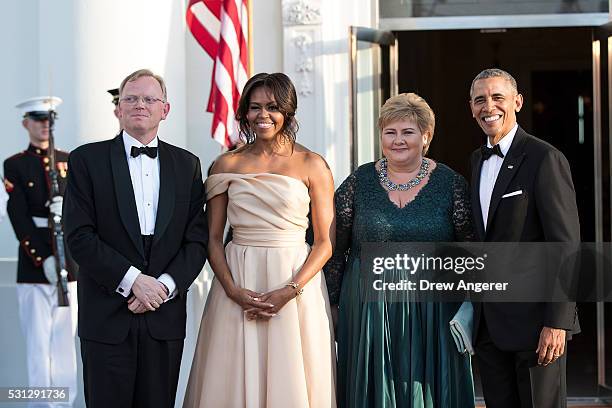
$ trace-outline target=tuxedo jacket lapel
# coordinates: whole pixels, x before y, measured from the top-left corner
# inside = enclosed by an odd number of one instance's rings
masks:
[[[160,179],[160,185],[158,205],[157,211],[153,244],[159,241],[166,229],[172,217],[175,205],[175,173],[173,160],[164,142],[159,141],[158,149],[159,155]]]
[[[121,132],[112,142],[110,152],[110,159],[113,177],[113,182],[121,220],[125,228],[138,251],[144,255],[143,245],[141,236],[138,216],[130,174]]]
[[[472,210],[478,237],[482,240],[484,239],[485,233],[482,217],[482,211],[480,203],[480,183],[482,163],[482,155],[479,149],[472,155],[472,174],[471,185],[473,186],[471,192],[471,200],[473,204]]]
[[[511,181],[518,172],[518,170],[525,156],[523,146],[525,139],[524,132],[519,126],[511,146],[503,162],[495,183],[492,194],[487,219],[487,226],[490,226],[493,220],[494,215],[503,195]]]

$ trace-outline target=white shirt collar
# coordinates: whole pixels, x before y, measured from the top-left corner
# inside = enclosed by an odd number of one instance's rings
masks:
[[[498,144],[503,155],[506,156],[511,146],[513,140],[518,128],[518,123],[515,123],[514,127],[498,142]],[[494,147],[492,146],[489,139],[487,136],[487,146],[490,148]]]
[[[128,158],[132,157],[131,156],[131,150],[132,146],[141,147],[145,146],[150,147],[158,147],[158,139],[157,135],[148,145],[144,145],[139,141],[130,135],[123,129],[122,135],[124,146],[125,151]]]

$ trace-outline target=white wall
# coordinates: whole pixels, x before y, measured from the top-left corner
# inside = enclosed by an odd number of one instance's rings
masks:
[[[0,143],[0,158],[4,159],[21,150],[27,146],[27,138],[21,125],[21,119],[18,112],[14,107],[16,103],[38,93],[39,85],[39,70],[38,35],[39,31],[37,2],[31,1],[7,2],[3,6],[3,11],[0,15],[0,34],[4,40],[0,49],[5,57],[5,63],[0,64],[0,78],[2,78],[3,96],[0,100],[0,121],[3,131],[2,143]],[[0,223],[0,257],[16,257],[17,251],[17,244],[11,227],[7,221]],[[34,24],[23,24],[32,20]]]
[[[350,171],[349,94],[349,53],[348,34],[350,25],[376,27],[376,0],[283,0],[284,18],[284,45],[285,51],[284,70],[293,80],[298,90],[299,108],[296,116],[300,123],[300,132],[297,138],[308,147],[324,156],[328,162],[334,176],[335,185],[339,185],[346,177]],[[297,38],[304,38],[309,45],[301,50]],[[309,83],[313,93],[304,92]]]
[[[324,156],[329,159],[336,187],[350,174],[350,99],[349,80],[350,60],[348,38],[349,26],[377,27],[377,0],[341,0],[339,1],[323,1],[321,13],[323,17],[322,31],[323,35],[323,58],[321,64],[321,78],[325,78],[322,92],[325,101],[320,114],[324,119],[325,123]]]
[[[56,146],[69,150],[83,143],[110,138],[116,134],[118,126],[113,114],[113,107],[107,89],[116,88],[127,74],[139,68],[149,68],[163,76],[167,82],[171,111],[167,121],[161,125],[160,138],[183,147],[188,146],[186,80],[186,32],[183,0],[66,0],[60,1],[23,0],[16,2],[6,2],[0,15],[0,33],[4,39],[0,49],[7,62],[0,65],[0,75],[3,79],[3,97],[0,103],[0,119],[4,132],[3,142],[0,146],[1,160],[24,149],[28,143],[27,133],[21,126],[20,112],[14,108],[15,104],[30,97],[52,93],[62,98],[65,102],[57,108],[59,116],[55,130]],[[2,222],[0,228],[0,257],[15,257],[17,246],[9,222]]]

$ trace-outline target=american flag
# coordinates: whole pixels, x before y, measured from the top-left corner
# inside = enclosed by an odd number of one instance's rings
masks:
[[[221,144],[229,149],[238,139],[238,129],[234,118],[241,92],[248,78],[249,66],[248,44],[249,28],[249,0],[190,0],[187,8],[186,15],[187,24],[194,37],[214,61],[211,89],[207,108],[207,112],[213,112],[212,137]]]

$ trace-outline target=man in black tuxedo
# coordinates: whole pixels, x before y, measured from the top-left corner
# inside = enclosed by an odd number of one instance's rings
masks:
[[[569,164],[563,154],[551,145],[528,134],[517,125],[516,116],[523,104],[523,98],[518,92],[515,79],[505,71],[498,69],[486,69],[476,76],[470,89],[470,105],[473,116],[487,137],[487,144],[472,153],[472,201],[474,221],[478,236],[482,241],[497,242],[580,242],[580,235],[578,214]],[[575,303],[543,303],[486,303],[475,305],[475,320],[474,337],[477,359],[487,408],[546,407],[566,407],[565,371],[566,367],[566,344],[571,334],[579,331]]]
[[[65,230],[69,247],[80,268],[78,292],[79,306],[79,332],[83,364],[85,399],[89,407],[173,407],[185,334],[187,290],[204,265],[206,257],[207,228],[203,211],[204,195],[199,159],[189,152],[159,140],[157,134],[160,121],[165,119],[170,109],[163,79],[148,70],[139,70],[126,77],[120,86],[119,114],[124,130],[114,139],[82,146],[71,153],[69,160],[70,173],[64,203]]]

